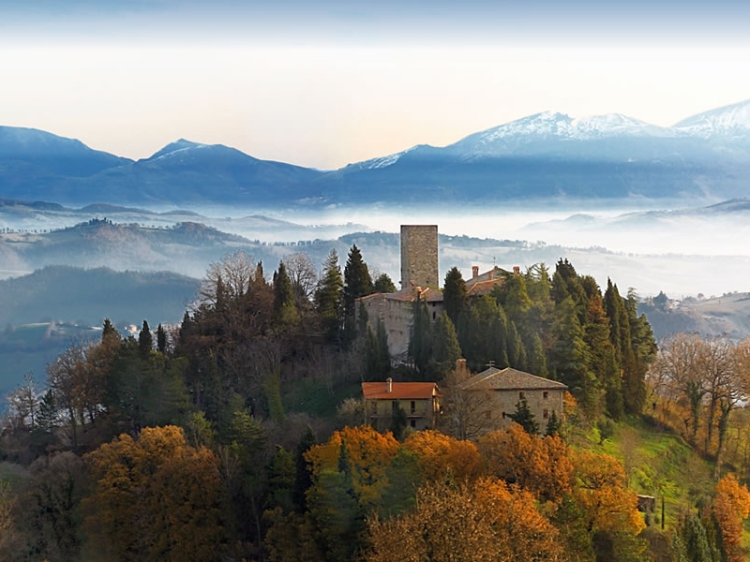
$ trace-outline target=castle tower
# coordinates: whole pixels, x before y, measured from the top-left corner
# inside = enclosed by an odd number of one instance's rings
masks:
[[[404,289],[412,286],[439,288],[438,245],[438,230],[437,225],[402,225],[400,230],[401,242],[401,288]]]

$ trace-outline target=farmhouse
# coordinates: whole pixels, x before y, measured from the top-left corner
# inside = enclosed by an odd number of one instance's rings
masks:
[[[384,382],[363,382],[362,387],[366,419],[377,431],[389,429],[395,409],[399,408],[404,411],[410,427],[418,430],[434,428],[440,409],[440,394],[437,384],[433,382],[394,382],[389,378]]]
[[[563,396],[568,387],[562,383],[527,373],[510,367],[502,369],[490,367],[465,381],[461,386],[461,390],[483,392],[489,395],[489,399],[485,404],[485,415],[488,419],[487,427],[498,428],[508,427],[513,422],[509,416],[516,411],[516,405],[524,399],[543,432],[553,411],[558,419],[562,419],[563,409]]]

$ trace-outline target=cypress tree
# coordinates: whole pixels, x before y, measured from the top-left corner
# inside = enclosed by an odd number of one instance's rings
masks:
[[[408,356],[411,363],[417,370],[423,379],[427,376],[428,366],[432,356],[432,340],[429,314],[427,310],[426,302],[419,297],[414,300],[412,307],[412,315],[413,323],[411,329],[408,351]]]
[[[165,354],[167,346],[167,337],[166,332],[160,322],[157,329],[157,349],[160,353]]]
[[[454,369],[456,362],[462,354],[456,331],[450,318],[447,314],[442,314],[437,319],[433,327],[432,334],[433,364],[433,374],[436,380],[440,380],[444,377],[446,373]]]
[[[273,306],[275,321],[279,324],[284,325],[297,323],[299,317],[296,306],[294,294],[291,281],[287,273],[286,266],[282,260],[279,266],[273,277],[273,289],[274,297]]]
[[[467,304],[467,293],[466,284],[459,269],[453,266],[446,275],[443,290],[443,300],[445,312],[455,326],[458,324],[460,315],[464,310]]]
[[[150,330],[149,325],[145,319],[143,322],[142,328],[139,334],[138,343],[139,352],[142,358],[146,358],[152,350],[153,346],[153,337]]]

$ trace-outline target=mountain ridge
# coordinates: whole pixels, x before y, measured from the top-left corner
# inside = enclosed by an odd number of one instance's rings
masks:
[[[254,157],[222,144],[203,144],[180,138],[146,158],[134,161],[90,149],[81,142],[32,129],[0,127],[0,193],[8,198],[47,199],[66,204],[100,203],[143,206],[198,206],[208,204],[267,208],[294,207],[315,209],[360,203],[423,204],[427,201],[485,205],[517,200],[566,198],[609,201],[628,198],[718,200],[744,195],[746,177],[750,171],[750,100],[688,117],[672,127],[659,127],[619,113],[577,118],[558,112],[541,112],[469,135],[442,148],[421,144],[396,153],[351,164],[336,170],[324,171]],[[12,144],[14,135],[25,141]]]

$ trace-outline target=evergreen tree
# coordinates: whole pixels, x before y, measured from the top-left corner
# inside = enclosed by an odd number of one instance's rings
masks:
[[[535,417],[528,405],[527,399],[524,397],[517,402],[515,412],[508,416],[516,423],[518,423],[528,434],[535,435],[539,433],[539,424],[535,421]]]
[[[553,327],[553,333],[556,340],[552,350],[551,359],[553,378],[567,385],[589,417],[593,416],[598,402],[598,393],[595,375],[589,369],[589,350],[584,340],[584,331],[575,312],[575,305],[571,297],[566,297],[556,308],[555,313],[556,317]]]
[[[153,346],[153,337],[150,330],[149,325],[145,319],[143,322],[142,328],[139,334],[138,342],[138,346],[141,357],[145,358],[149,355],[152,350]]]
[[[375,331],[368,327],[368,335],[366,343],[365,354],[366,362],[365,369],[367,380],[381,380],[386,377],[390,370],[390,354],[388,348],[387,334],[384,323],[378,318]]]
[[[396,287],[391,278],[385,273],[383,273],[374,280],[373,287],[373,292],[378,293],[391,293],[396,292]]]
[[[555,410],[553,410],[548,420],[547,426],[546,428],[545,435],[550,436],[554,436],[559,434],[560,426],[560,422],[556,414]]]
[[[311,427],[308,425],[306,430],[300,439],[295,450],[294,460],[295,464],[295,480],[292,498],[299,513],[303,513],[307,510],[306,499],[306,493],[312,484],[311,468],[304,455],[311,447],[317,444],[317,440]]]
[[[452,267],[446,275],[443,290],[443,300],[445,312],[455,326],[458,324],[460,315],[464,310],[467,305],[467,290],[465,281],[463,280],[461,272],[456,267]]]
[[[397,440],[402,441],[404,437],[405,431],[408,424],[408,419],[405,411],[400,406],[397,401],[392,401],[392,410],[391,421],[389,429],[393,435]]]
[[[344,341],[351,342],[356,336],[355,317],[356,299],[373,293],[373,286],[369,270],[363,259],[360,251],[356,245],[352,245],[347,260],[344,271],[344,286],[343,290],[344,312]]]
[[[440,381],[450,371],[455,368],[456,361],[462,356],[461,350],[455,328],[450,318],[447,314],[442,314],[437,318],[432,329],[432,342],[431,346],[433,351],[432,366],[432,375],[436,381]]]
[[[281,325],[297,324],[299,318],[291,281],[287,273],[286,266],[282,260],[279,265],[279,266],[273,277],[273,288],[274,298],[273,305],[275,321]]]
[[[325,261],[323,275],[320,280],[314,296],[316,309],[320,317],[324,334],[329,343],[339,343],[342,324],[343,300],[343,281],[338,263],[338,255],[333,248]]]
[[[165,354],[167,347],[167,334],[160,322],[157,329],[157,349],[160,353]]]
[[[102,336],[102,341],[115,335],[119,338],[119,334],[117,332],[115,328],[112,324],[109,318],[105,318],[103,323]]]
[[[419,297],[414,300],[412,307],[412,324],[408,348],[408,356],[411,363],[417,370],[424,381],[428,371],[428,366],[432,356],[432,340],[429,314],[427,309],[426,302]]]

